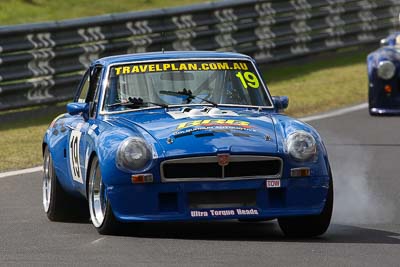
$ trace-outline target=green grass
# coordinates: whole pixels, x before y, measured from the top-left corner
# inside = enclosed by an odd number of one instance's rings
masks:
[[[27,23],[67,19],[121,12],[127,12],[158,8],[165,8],[177,6],[187,5],[204,2],[211,2],[206,0],[125,0],[112,1],[108,0],[35,0],[0,0],[0,25],[6,25]]]
[[[265,71],[264,77],[266,80],[272,95],[285,95],[289,96],[289,108],[285,111],[289,115],[299,117],[364,102],[367,100],[367,87],[366,52],[345,52],[347,53],[329,55],[324,58],[320,58],[315,61],[312,57],[307,58],[307,62],[293,63],[295,66],[273,66],[270,71]]]
[[[270,69],[262,70],[272,95],[287,95],[290,99],[288,114],[299,117],[349,105],[365,102],[367,97],[367,82],[365,60],[366,53],[359,52],[334,55],[323,58],[310,58],[305,62],[298,63],[294,62],[284,65],[272,65]],[[40,165],[42,161],[41,154],[41,144],[43,135],[51,121],[56,115],[65,112],[65,103],[54,106],[24,109],[17,112],[0,112],[0,119],[0,159],[0,171],[32,167]]]
[[[0,154],[1,159],[0,166],[0,171],[3,171],[13,169],[27,168],[39,165],[41,164],[41,141],[47,124],[42,124],[40,125],[32,126],[21,128],[17,128],[6,130],[1,130],[0,135],[1,139],[0,143],[2,148]]]
[[[8,111],[4,112],[0,112],[0,148],[0,172],[8,170],[26,168],[32,167],[40,165],[42,160],[41,149],[42,139],[45,132],[52,119],[57,115],[65,112],[65,103],[52,106],[29,108],[23,109],[13,112]]]

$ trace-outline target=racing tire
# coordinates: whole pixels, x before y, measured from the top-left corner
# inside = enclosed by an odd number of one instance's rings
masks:
[[[281,229],[286,237],[299,238],[307,238],[319,236],[325,233],[328,228],[330,224],[333,208],[333,188],[332,175],[330,175],[329,187],[326,202],[321,214],[317,215],[303,216],[298,217],[278,218],[278,222]]]
[[[94,226],[99,233],[105,235],[109,235],[116,234],[121,227],[123,223],[118,222],[113,213],[111,205],[106,193],[106,189],[102,177],[99,162],[97,157],[95,156],[92,161],[89,174],[88,187],[88,201],[91,221]]]
[[[84,200],[76,198],[68,194],[62,187],[56,175],[52,157],[48,147],[46,147],[44,152],[43,169],[42,191],[43,195],[43,205],[45,213],[50,221],[77,221],[86,220],[89,218],[87,206]]]

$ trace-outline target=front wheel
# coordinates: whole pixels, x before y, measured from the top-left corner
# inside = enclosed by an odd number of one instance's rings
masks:
[[[325,205],[323,211],[318,215],[305,216],[286,218],[279,218],[278,221],[279,225],[285,236],[290,237],[313,237],[321,235],[325,233],[329,226],[332,214],[333,206],[333,188],[332,175],[330,175],[330,179],[328,193]]]
[[[54,221],[71,221],[87,219],[88,217],[88,212],[86,207],[85,201],[75,198],[67,193],[62,187],[57,177],[55,172],[53,160],[50,153],[50,152],[47,146],[45,149],[43,161],[43,176],[42,185],[43,207],[46,214],[49,220]]]
[[[101,234],[112,234],[116,232],[120,223],[116,219],[114,215],[109,201],[107,197],[106,190],[105,186],[102,179],[99,162],[97,157],[94,157],[91,165],[89,178],[88,185],[88,199],[90,215],[92,223],[97,230]]]

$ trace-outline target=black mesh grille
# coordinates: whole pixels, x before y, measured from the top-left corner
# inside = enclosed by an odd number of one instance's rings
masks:
[[[249,207],[256,206],[256,190],[235,190],[231,191],[214,191],[196,192],[192,192],[188,193],[189,204],[190,208],[219,208],[242,207]]]
[[[231,162],[223,168],[216,162],[199,163],[193,162],[166,162],[163,166],[163,172],[165,180],[166,179],[195,178],[227,178],[250,177],[259,176],[257,177],[270,176],[275,176],[280,174],[281,166],[281,160],[277,159],[270,160],[244,161]]]
[[[164,177],[172,179],[173,178],[187,178],[191,177],[196,178],[202,177],[207,178],[211,178],[222,177],[222,168],[216,163],[168,163],[163,165],[164,173]]]
[[[236,162],[232,162],[225,166],[225,177],[231,177],[252,176],[265,176],[276,175],[280,172],[280,168],[281,162],[278,160],[268,160],[264,161],[254,161]]]

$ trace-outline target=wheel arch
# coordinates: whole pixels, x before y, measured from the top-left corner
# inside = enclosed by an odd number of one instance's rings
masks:
[[[48,145],[46,142],[42,142],[42,158],[44,156],[45,150]]]
[[[93,161],[94,158],[97,157],[98,157],[96,152],[94,151],[92,151],[89,157],[87,170],[86,171],[86,176],[85,187],[86,197],[88,200],[88,195],[89,179],[90,181],[89,177]]]

